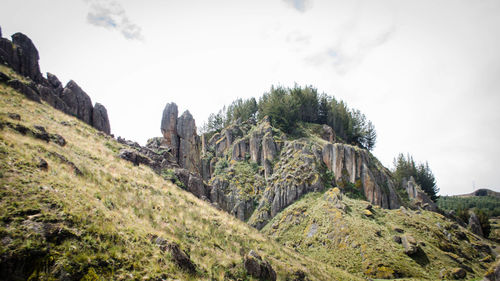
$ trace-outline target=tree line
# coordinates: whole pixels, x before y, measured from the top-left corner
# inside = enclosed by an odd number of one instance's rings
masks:
[[[220,131],[226,126],[239,119],[243,121],[253,118],[260,120],[265,116],[269,116],[273,126],[288,134],[297,133],[298,123],[304,122],[329,125],[335,132],[337,137],[345,142],[371,150],[375,147],[377,135],[373,123],[362,113],[358,110],[349,108],[345,102],[323,93],[319,94],[316,88],[309,86],[301,87],[296,84],[293,88],[274,86],[257,101],[255,98],[245,99],[237,99],[217,113],[212,113],[201,129],[204,133]]]

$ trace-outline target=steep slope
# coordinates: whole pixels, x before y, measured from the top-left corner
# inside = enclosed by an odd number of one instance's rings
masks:
[[[0,83],[0,276],[5,280],[51,280],[55,279],[70,280],[168,280],[219,280],[226,279],[253,280],[244,266],[244,259],[249,259],[249,251],[254,250],[270,263],[279,280],[306,277],[311,280],[358,280],[358,278],[327,264],[313,260],[266,238],[256,230],[165,180],[148,167],[130,163],[116,156],[125,146],[80,120],[55,109],[45,102],[39,103],[31,101],[4,83]]]
[[[428,279],[433,280],[442,278],[457,279],[465,273],[467,280],[482,277],[486,270],[497,255],[496,249],[498,245],[473,234],[463,227],[437,213],[423,210],[413,210],[402,207],[396,210],[390,210],[372,206],[366,201],[351,199],[341,194],[337,187],[322,193],[311,193],[287,208],[279,214],[263,229],[264,233],[274,237],[277,241],[313,258],[345,269],[350,272],[374,278],[413,278],[417,280]]]

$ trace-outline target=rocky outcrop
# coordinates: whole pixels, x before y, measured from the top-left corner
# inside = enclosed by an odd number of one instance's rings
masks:
[[[15,80],[8,80],[7,85],[16,90],[22,94],[27,98],[33,101],[38,102],[40,103],[41,101],[40,97],[35,89],[18,80],[14,79]]]
[[[39,97],[53,107],[63,112],[68,113],[69,113],[69,109],[65,102],[61,99],[59,94],[54,91],[54,89],[48,86],[43,85],[39,84],[38,86],[37,84],[38,94],[41,96]],[[62,92],[62,87],[61,89],[61,94]]]
[[[21,33],[15,33],[12,37],[12,42],[7,39],[3,38],[0,39],[0,63],[5,64],[9,66],[18,73],[33,80],[38,83],[46,83],[40,71],[38,62],[39,60],[39,55],[37,50],[32,41],[25,35]]]
[[[170,253],[170,258],[182,269],[192,274],[196,273],[196,265],[191,261],[190,257],[186,252],[182,250],[178,244],[174,242],[170,242],[160,237],[153,235],[150,240],[159,247],[161,251],[166,251]]]
[[[242,161],[246,159],[248,153],[249,156],[249,144],[247,139],[238,139],[240,140],[235,141],[233,145],[233,149],[231,157],[232,160],[238,161]]]
[[[195,121],[189,111],[185,111],[177,120],[177,133],[179,137],[179,158],[178,162],[180,166],[185,168],[191,172],[200,174],[201,161],[200,156],[200,140],[196,133],[196,126]]]
[[[275,281],[277,276],[276,277],[276,273],[268,261],[264,261],[255,251],[251,250],[244,258],[244,266],[246,270],[251,276],[260,280],[264,280]]]
[[[415,254],[417,253],[419,248],[418,247],[416,240],[412,236],[408,235],[405,235],[401,237],[401,242],[404,249],[405,254],[410,255],[410,256]]]
[[[29,82],[12,79],[7,75],[3,73],[0,76],[0,82],[4,82],[8,85],[24,95],[29,99],[38,102],[44,101],[53,107],[63,112],[74,116],[102,131],[109,135],[110,131],[109,121],[105,107],[99,104],[95,113],[90,97],[72,80],[63,88],[61,83],[57,77],[51,73],[47,73],[47,80],[42,76],[38,62],[39,60],[39,55],[37,50],[30,38],[21,33],[17,33],[12,36],[12,42],[4,38],[0,38],[0,63],[7,65],[19,74],[27,78]],[[95,114],[96,116],[96,121],[92,121]]]
[[[97,129],[107,134],[111,133],[110,125],[108,117],[106,108],[101,104],[100,103],[96,103],[92,111],[92,126]]]
[[[224,210],[241,220],[244,221],[248,220],[254,211],[255,209],[255,204],[254,200],[250,196],[246,196],[243,194],[241,194],[241,190],[233,183],[220,178],[214,178],[210,183],[211,187],[210,196],[210,200],[215,206]],[[264,187],[263,186],[257,187],[254,187],[258,190]]]
[[[482,237],[484,237],[484,234],[482,230],[480,222],[476,214],[472,211],[470,211],[469,214],[469,218],[468,227],[473,233]]]
[[[362,189],[367,201],[385,208],[394,209],[401,207],[401,201],[395,190],[395,188],[388,171],[370,155],[368,151],[347,144],[335,143],[329,143],[322,147],[322,159],[328,168],[334,175],[334,181],[333,185],[343,187],[349,184],[353,185],[357,188]]]
[[[92,126],[92,109],[93,111],[92,103],[90,98],[77,84],[77,83],[71,80],[66,85],[60,98],[66,103],[68,107],[69,113],[75,116],[86,123]]]
[[[267,180],[267,187],[264,192],[257,208],[249,221],[251,225],[259,229],[265,226],[269,220],[275,216],[282,210],[297,200],[303,195],[310,192],[323,190],[324,184],[321,179],[321,166],[316,156],[320,153],[320,148],[300,141],[293,141],[285,143],[278,163],[275,164],[276,170]]]
[[[169,147],[171,154],[175,156],[179,165],[193,173],[202,175],[201,150],[201,141],[196,132],[196,126],[195,121],[189,111],[185,111],[180,117],[177,117],[178,111],[176,103],[168,103],[165,107],[163,111],[162,119],[160,128],[163,136],[163,143]]]
[[[334,143],[336,140],[336,135],[334,130],[329,126],[325,124],[322,127],[322,131],[321,135],[322,139],[323,139],[331,143]]]
[[[437,206],[430,198],[421,188],[416,182],[413,177],[409,177],[411,178],[407,180],[403,180],[403,186],[406,190],[411,203],[418,207],[425,209],[425,210],[436,211],[438,210]]]
[[[30,38],[25,35],[21,33],[15,33],[12,37],[12,41],[15,46],[17,52],[19,65],[13,67],[18,73],[22,75],[30,78],[34,81],[38,83],[44,83],[45,81],[41,74],[38,62],[39,60],[39,55],[37,50]]]
[[[177,132],[177,125],[178,109],[176,103],[167,103],[163,111],[161,123],[161,131],[163,136],[163,140],[164,144],[168,146],[171,150],[172,155],[173,155],[178,159],[179,138]]]

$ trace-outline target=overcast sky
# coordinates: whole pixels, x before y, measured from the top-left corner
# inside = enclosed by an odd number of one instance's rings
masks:
[[[443,195],[465,193],[484,187],[500,191],[499,177],[500,141],[500,0],[337,1],[327,0],[245,0],[198,0],[115,1],[97,0],[2,0],[0,4],[0,24],[5,38],[18,31],[28,35],[39,49],[41,71],[55,73],[64,84],[72,78],[89,94],[93,102],[100,102],[107,107],[113,134],[144,143],[148,138],[161,135],[159,127],[164,104],[176,101],[181,112],[188,108],[200,126],[211,112],[215,112],[238,97],[259,97],[273,85],[313,85],[320,91],[344,100],[350,106],[361,110],[376,125],[378,140],[374,154],[389,168],[398,152],[411,153],[417,161],[428,161]]]

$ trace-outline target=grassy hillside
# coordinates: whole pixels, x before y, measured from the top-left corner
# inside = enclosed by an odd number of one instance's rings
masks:
[[[447,220],[439,214],[426,211],[416,211],[403,208],[396,210],[389,210],[376,207],[367,210],[368,202],[348,198],[339,194],[339,190],[335,188],[322,193],[312,193],[287,208],[272,220],[262,231],[284,245],[294,248],[299,252],[317,260],[345,269],[353,274],[377,278],[412,278],[416,280],[428,279],[432,280],[439,279],[439,274],[442,270],[451,271],[461,267],[467,270],[467,280],[481,277],[497,254],[488,252],[487,245],[491,243],[472,234],[457,224]],[[405,249],[395,236],[402,238],[409,235],[414,238],[420,250],[412,255],[405,254]]]
[[[358,280],[358,278],[332,266],[330,262],[325,263],[314,260],[267,238],[256,230],[226,213],[215,209],[191,194],[164,180],[147,167],[134,165],[116,157],[121,145],[89,126],[44,104],[39,104],[29,101],[12,89],[0,84],[0,179],[0,271],[12,273],[10,279],[50,280],[56,279],[85,280],[252,280],[243,267],[243,256],[252,249],[268,260],[276,271],[280,281],[290,278],[301,269],[310,280]],[[196,273],[181,270],[173,261],[170,254],[157,245],[157,237],[178,243],[196,265]],[[48,134],[59,134],[67,141],[65,146],[39,139],[42,130],[37,125],[43,126]],[[16,116],[9,113],[19,114],[21,120],[15,120]],[[23,136],[23,127],[28,129]]]

